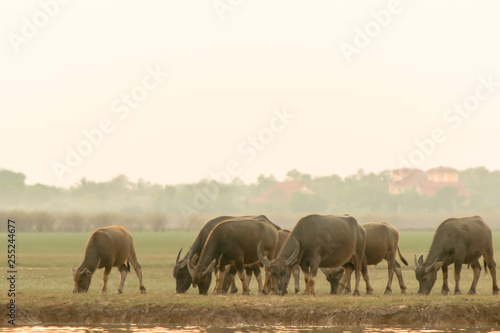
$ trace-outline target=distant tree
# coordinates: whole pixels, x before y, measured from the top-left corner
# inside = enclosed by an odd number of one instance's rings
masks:
[[[457,187],[451,186],[446,186],[436,191],[435,199],[438,209],[442,211],[448,212],[452,212],[456,211],[456,203],[458,196],[459,191]]]
[[[289,203],[289,207],[292,212],[313,213],[324,213],[325,210],[328,204],[327,204],[326,200],[323,199],[314,194],[295,192],[290,198]]]
[[[0,170],[0,207],[5,209],[6,208],[17,208],[22,206],[23,199],[25,190],[25,181],[26,177],[24,174],[4,169]]]
[[[302,173],[295,169],[288,171],[286,175],[286,181],[299,181],[303,182],[308,185],[310,184],[312,179],[311,175]]]

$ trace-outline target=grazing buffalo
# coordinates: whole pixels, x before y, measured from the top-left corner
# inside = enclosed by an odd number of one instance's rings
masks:
[[[188,261],[192,259],[196,254],[200,254],[207,239],[211,231],[221,222],[229,220],[250,218],[265,219],[274,226],[278,230],[281,228],[268,220],[266,216],[261,215],[259,216],[243,216],[239,217],[231,216],[221,216],[210,220],[205,223],[199,232],[192,245],[188,253],[181,260],[180,257],[182,249],[179,251],[173,271],[173,275],[176,280],[176,293],[184,293],[188,290],[192,283],[192,279],[187,267]],[[229,278],[233,278],[236,271],[230,270]],[[199,289],[199,294],[207,294],[208,290]],[[230,280],[226,283],[224,283],[225,286],[234,285]]]
[[[96,269],[105,268],[104,272],[102,292],[107,292],[107,281],[112,267],[117,267],[121,275],[121,280],[118,289],[118,294],[122,293],[124,284],[127,274],[130,270],[131,263],[139,279],[141,294],[146,293],[146,289],[143,285],[141,267],[137,260],[132,236],[128,230],[121,226],[109,226],[111,227],[99,228],[93,232],[87,243],[84,259],[82,263],[73,273],[75,283],[73,293],[77,293],[87,292],[90,285],[92,276]]]
[[[356,273],[356,283],[354,294],[359,296],[359,282],[363,257],[365,248],[365,231],[352,216],[322,215],[313,214],[303,217],[298,221],[275,260],[271,258],[266,258],[266,254],[262,252],[260,246],[257,252],[261,261],[269,270],[273,278],[274,288],[278,294],[283,295],[285,291],[287,278],[292,267],[298,264],[304,274],[305,284],[305,294],[315,295],[315,278],[319,267],[338,267],[353,259]]]
[[[331,288],[331,290],[330,294],[333,295],[339,294],[338,293],[340,282],[344,275],[345,271],[344,267],[340,266],[342,267],[332,268],[321,268],[322,271],[325,275],[327,280],[330,284]],[[350,288],[346,288],[346,291],[350,291]],[[344,266],[346,265],[348,264],[344,264]]]
[[[257,246],[260,240],[262,251],[271,258],[274,258],[278,236],[278,230],[267,219],[259,218],[244,218],[237,220],[224,221],[218,224],[209,235],[198,259],[198,255],[188,261],[188,269],[192,277],[192,281],[202,290],[208,290],[211,280],[211,274],[217,264],[218,270],[216,280],[216,293],[221,293],[225,269],[225,265],[234,264],[242,284],[243,294],[248,295],[249,293],[248,282],[245,276],[244,269],[244,265],[250,265],[260,262],[257,253]],[[258,278],[260,293],[263,289],[262,281]],[[191,262],[197,260],[196,266]]]
[[[401,293],[406,293],[406,287],[403,280],[400,264],[396,260],[396,253],[402,261],[407,267],[408,263],[399,250],[399,231],[391,225],[385,222],[370,222],[362,225],[366,232],[366,242],[365,253],[362,266],[362,272],[366,285],[366,294],[373,294],[373,289],[370,283],[368,274],[367,265],[376,265],[385,259],[388,266],[388,282],[385,290],[385,294],[392,293],[392,281],[394,272],[395,272],[399,282]],[[340,270],[336,269],[332,269],[328,271],[323,271],[327,276],[327,280],[331,283],[332,293],[334,290],[334,285],[339,285],[338,277],[342,278],[340,282],[340,287],[345,286],[345,290],[350,292],[350,285],[351,275],[354,267],[351,262],[344,265],[345,270],[345,274],[340,274]]]
[[[415,255],[415,272],[419,285],[418,293],[428,295],[430,292],[437,278],[437,272],[441,268],[443,272],[443,285],[441,293],[445,295],[449,293],[448,282],[448,265],[454,263],[455,290],[454,291],[455,295],[461,294],[459,286],[461,269],[463,264],[468,264],[473,270],[474,277],[468,294],[476,294],[476,286],[480,275],[481,267],[478,259],[483,255],[485,271],[489,269],[492,277],[493,287],[493,294],[499,294],[499,289],[496,277],[496,265],[493,254],[492,234],[490,229],[478,215],[473,217],[451,218],[446,220],[439,225],[435,233],[430,250],[425,261],[421,255],[418,261]]]
[[[298,293],[300,289],[300,267],[296,264],[291,270],[291,275],[293,275],[294,279],[294,293]],[[292,231],[285,229],[283,229],[278,231],[278,244],[277,248],[279,253],[285,243],[291,232]],[[287,278],[287,286],[288,288],[289,281],[291,276],[289,275]],[[271,282],[272,285],[276,285],[275,284]],[[285,292],[287,292],[287,288],[286,287]]]

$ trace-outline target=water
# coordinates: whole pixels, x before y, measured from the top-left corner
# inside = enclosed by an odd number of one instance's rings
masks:
[[[49,332],[62,333],[159,333],[163,332],[170,333],[372,333],[472,333],[500,333],[500,328],[454,328],[432,329],[424,329],[397,327],[353,327],[349,328],[343,327],[304,326],[292,327],[271,326],[267,327],[253,326],[231,327],[160,327],[116,326],[112,327],[104,326],[89,327],[79,326],[18,326],[14,327],[0,327],[0,333],[6,332],[13,333],[29,332],[32,333],[47,333]]]

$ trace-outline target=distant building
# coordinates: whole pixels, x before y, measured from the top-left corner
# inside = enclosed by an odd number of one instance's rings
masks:
[[[415,189],[417,192],[431,196],[435,195],[437,191],[444,187],[448,186],[457,187],[459,196],[468,196],[469,194],[464,185],[458,181],[458,170],[448,167],[439,167],[430,169],[426,172],[418,169],[407,168],[403,169],[399,169],[392,171],[392,181],[388,183],[390,193],[398,194],[410,189]]]
[[[279,182],[274,184],[268,189],[264,192],[258,197],[250,200],[249,204],[275,203],[283,203],[288,202],[293,193],[297,192],[302,193],[314,194],[314,191],[304,183],[300,181],[292,181],[288,182]]]

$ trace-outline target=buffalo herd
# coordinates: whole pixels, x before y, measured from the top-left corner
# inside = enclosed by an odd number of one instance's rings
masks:
[[[250,279],[254,275],[258,283],[259,293],[283,295],[287,293],[289,282],[293,274],[295,294],[299,291],[299,272],[304,274],[304,294],[315,295],[315,281],[319,268],[324,273],[331,286],[331,294],[351,292],[351,274],[355,273],[354,295],[358,295],[361,275],[366,285],[366,293],[370,295],[374,291],[370,283],[367,266],[377,264],[383,260],[387,261],[388,279],[385,294],[391,293],[393,276],[397,276],[401,293],[407,293],[397,256],[404,265],[409,264],[399,250],[399,231],[387,222],[372,222],[361,225],[350,215],[325,215],[311,214],[300,219],[291,231],[281,228],[263,215],[255,216],[222,216],[206,221],[189,249],[181,259],[182,249],[178,252],[173,271],[176,282],[176,293],[184,293],[192,286],[198,288],[199,294],[207,295],[212,281],[212,272],[215,277],[214,294],[237,293],[236,274],[241,282],[242,293],[248,296]],[[427,257],[415,258],[415,274],[419,284],[418,294],[428,295],[435,284],[439,268],[443,273],[442,294],[448,294],[448,265],[454,264],[455,294],[461,294],[459,284],[462,265],[466,264],[473,269],[473,280],[468,294],[475,294],[481,268],[478,258],[483,257],[485,271],[491,273],[494,295],[499,294],[493,250],[491,230],[479,216],[458,218],[451,218],[444,221],[437,228]],[[94,272],[99,268],[104,268],[104,274],[102,292],[106,292],[107,279],[112,268],[116,266],[122,276],[117,293],[121,292],[131,263],[139,279],[141,294],[146,292],[142,279],[141,267],[137,260],[131,234],[125,228],[113,226],[95,230],[88,241],[83,262],[74,272],[74,292],[87,292]]]

